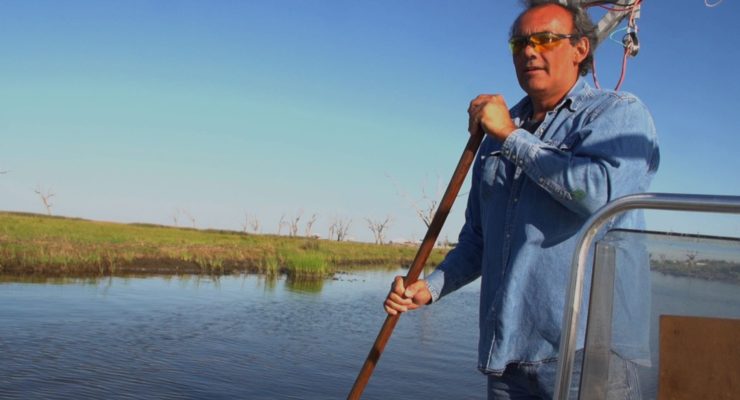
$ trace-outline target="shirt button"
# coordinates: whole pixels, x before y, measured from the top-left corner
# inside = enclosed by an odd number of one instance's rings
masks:
[[[544,179],[542,178],[540,178],[539,181],[540,184],[544,183]]]
[[[518,198],[516,198],[515,197],[514,202],[517,202],[518,200]]]

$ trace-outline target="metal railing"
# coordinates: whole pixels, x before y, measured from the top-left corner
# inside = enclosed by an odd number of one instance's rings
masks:
[[[563,400],[568,398],[576,349],[577,329],[583,294],[584,274],[590,248],[594,241],[598,232],[613,218],[627,211],[641,209],[740,214],[740,196],[726,196],[650,193],[644,193],[622,197],[606,205],[599,210],[586,222],[581,230],[572,262],[570,283],[565,304],[558,361],[558,373],[555,391],[555,399]],[[592,391],[583,393],[582,399],[598,398],[597,392]],[[593,272],[592,281],[604,279],[604,275]],[[609,339],[609,333],[602,332],[601,340]],[[604,271],[607,275],[611,274],[612,282],[614,271]],[[608,347],[609,343],[599,343],[598,345]],[[603,305],[597,304],[591,306],[600,307]]]

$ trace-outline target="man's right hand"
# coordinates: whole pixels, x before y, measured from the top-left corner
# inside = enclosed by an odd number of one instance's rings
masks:
[[[404,279],[400,276],[396,276],[391,289],[384,303],[384,308],[388,314],[393,315],[415,309],[430,303],[432,297],[425,280],[419,280],[407,287],[404,286]]]
[[[508,136],[517,128],[510,116],[508,107],[504,99],[501,95],[481,94],[471,101],[468,109],[469,117],[469,132],[474,135],[485,133],[501,142],[505,141]]]

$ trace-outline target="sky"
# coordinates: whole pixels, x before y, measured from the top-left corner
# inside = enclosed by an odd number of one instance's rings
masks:
[[[195,1],[183,0],[77,1],[2,0],[0,12],[0,172],[0,210],[45,213],[44,205],[34,190],[52,194],[52,214],[89,219],[242,230],[247,215],[260,221],[262,233],[278,233],[279,220],[302,216],[299,226],[316,213],[313,232],[325,237],[332,221],[351,221],[348,237],[368,242],[373,238],[365,219],[392,221],[385,238],[395,240],[418,240],[427,231],[414,209],[441,196],[467,140],[467,106],[479,93],[499,93],[513,106],[524,94],[518,86],[506,41],[511,23],[522,8],[517,0],[345,0]],[[661,164],[651,190],[658,192],[740,195],[738,140],[740,33],[735,26],[740,2],[728,0],[709,8],[703,0],[645,0],[638,23],[641,50],[630,62],[622,89],[638,95],[653,113],[661,147]],[[740,217],[650,211],[647,229],[740,237]],[[618,81],[622,50],[618,43],[606,41],[595,54],[601,86],[612,88]],[[440,237],[455,241],[463,220],[465,197],[459,197]]]

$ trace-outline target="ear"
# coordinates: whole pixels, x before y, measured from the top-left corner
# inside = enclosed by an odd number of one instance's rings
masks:
[[[587,37],[581,37],[578,41],[574,46],[574,60],[577,65],[581,63],[587,56],[589,52],[590,48],[590,43]]]

